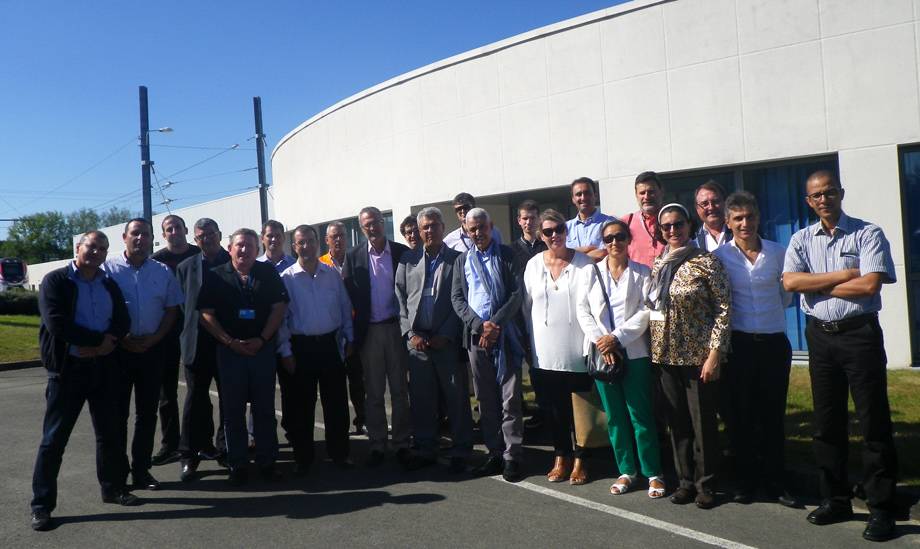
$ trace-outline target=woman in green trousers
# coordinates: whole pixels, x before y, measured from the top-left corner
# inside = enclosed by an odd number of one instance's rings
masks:
[[[621,475],[610,488],[614,495],[624,494],[632,488],[640,471],[648,480],[648,496],[655,499],[665,496],[665,484],[661,473],[659,447],[651,399],[652,383],[652,369],[648,328],[649,312],[644,302],[644,285],[650,274],[649,268],[628,259],[627,248],[631,240],[629,228],[623,221],[609,220],[602,226],[602,237],[609,256],[598,265],[598,269],[584,268],[577,307],[578,320],[585,334],[585,349],[594,342],[608,361],[625,348],[628,358],[625,378],[619,383],[596,382],[608,419],[608,432]],[[615,324],[611,327],[611,312]],[[634,441],[639,455],[634,451]]]

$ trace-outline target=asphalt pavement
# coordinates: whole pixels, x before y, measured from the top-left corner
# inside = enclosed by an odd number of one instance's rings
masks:
[[[41,367],[0,372],[0,415],[6,419],[0,449],[0,547],[466,547],[706,547],[848,547],[870,543],[860,538],[868,514],[858,508],[853,522],[820,527],[806,523],[805,516],[819,501],[806,497],[807,509],[790,509],[763,500],[749,505],[735,504],[723,493],[720,506],[708,511],[647,498],[644,488],[616,497],[608,491],[617,474],[610,451],[596,451],[589,463],[590,482],[582,487],[546,481],[554,457],[545,437],[525,436],[524,481],[512,485],[499,477],[477,478],[468,473],[449,475],[445,463],[413,473],[404,472],[391,453],[376,469],[363,466],[368,440],[353,436],[351,452],[356,468],[344,472],[324,458],[322,424],[317,423],[317,461],[305,477],[293,477],[291,447],[282,445],[279,465],[285,480],[271,485],[254,474],[241,489],[228,485],[226,471],[213,462],[202,462],[199,481],[180,483],[178,463],[153,468],[152,474],[163,483],[162,491],[136,491],[143,505],[128,508],[102,503],[95,475],[94,438],[88,411],[84,410],[68,445],[59,479],[59,499],[51,531],[35,532],[28,527],[32,469],[41,435],[46,377]],[[920,522],[901,521],[890,547],[920,546]],[[477,444],[471,463],[475,466],[485,460],[484,448]],[[669,478],[669,494],[677,486]],[[180,386],[180,404],[184,398],[184,386]]]

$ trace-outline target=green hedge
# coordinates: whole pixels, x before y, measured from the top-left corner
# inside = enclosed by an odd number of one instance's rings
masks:
[[[24,290],[16,288],[0,293],[0,315],[26,315],[39,316],[38,297],[38,293],[33,291]]]

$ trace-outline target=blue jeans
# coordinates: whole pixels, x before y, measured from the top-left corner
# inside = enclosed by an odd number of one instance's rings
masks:
[[[119,447],[119,419],[118,394],[120,383],[120,369],[114,357],[108,356],[94,362],[68,364],[61,376],[49,378],[46,390],[46,410],[43,427],[43,436],[36,460],[33,476],[33,499],[30,506],[34,510],[43,509],[51,512],[56,507],[57,491],[57,479],[66,445],[82,410],[84,402],[88,402],[96,439],[96,472],[103,494],[109,494],[124,485],[120,463],[124,456]]]

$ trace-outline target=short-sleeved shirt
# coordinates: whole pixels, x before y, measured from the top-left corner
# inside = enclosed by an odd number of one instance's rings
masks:
[[[256,261],[270,264],[274,266],[279,275],[285,270],[296,263],[296,259],[284,253],[278,263],[274,263],[268,258],[267,254],[263,254],[257,258]]]
[[[155,253],[151,254],[150,258],[160,262],[168,266],[173,273],[175,273],[177,265],[186,259],[202,252],[199,247],[194,245],[189,245],[186,251],[178,254],[172,252],[167,248],[163,248]]]
[[[249,284],[245,286],[238,278],[231,262],[212,268],[204,278],[197,303],[197,310],[213,309],[216,319],[232,338],[239,339],[255,338],[261,335],[274,304],[279,302],[287,303],[289,299],[286,289],[274,266],[269,263],[256,261],[250,269]],[[241,318],[241,310],[254,310],[253,318]]]
[[[587,246],[602,246],[602,240],[601,230],[604,222],[614,218],[601,213],[599,209],[596,209],[584,222],[578,216],[566,222],[567,231],[566,246],[570,248],[577,248]]]
[[[105,269],[109,276],[117,282],[123,294],[131,320],[130,334],[137,336],[150,335],[156,332],[165,313],[165,308],[181,305],[185,300],[177,279],[166,265],[149,258],[139,268],[135,268],[128,260],[123,252],[117,256],[106,260]]]
[[[894,283],[896,277],[889,244],[880,227],[842,213],[832,235],[827,234],[820,221],[797,232],[793,236],[785,254],[784,272],[827,273],[848,269],[858,268],[861,276],[870,273],[884,273],[883,283]],[[857,298],[837,298],[819,292],[801,293],[801,305],[805,314],[823,321],[836,321],[881,310],[881,294]]]

